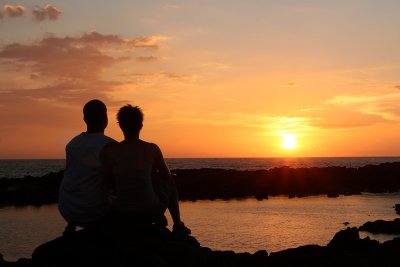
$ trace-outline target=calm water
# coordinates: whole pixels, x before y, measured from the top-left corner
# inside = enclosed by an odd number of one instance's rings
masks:
[[[302,198],[273,197],[268,200],[258,201],[253,199],[233,201],[209,201],[181,202],[182,217],[186,224],[192,229],[192,233],[200,242],[204,246],[220,250],[233,250],[237,252],[254,252],[261,249],[271,252],[307,244],[315,244],[326,245],[336,232],[347,227],[343,223],[348,222],[350,226],[359,226],[366,222],[380,219],[391,220],[399,216],[394,213],[393,205],[400,203],[400,193],[394,194],[367,194],[351,196],[341,196],[337,198],[328,198],[324,196],[317,196]],[[18,208],[12,207],[0,208],[0,251],[7,261],[25,257],[29,258],[34,248],[46,241],[56,238],[62,233],[65,223],[59,214],[56,204],[39,207],[28,207]],[[356,167],[387,162],[400,161],[400,157],[390,158],[272,158],[238,159],[166,159],[171,169],[188,168],[267,169],[280,166],[301,167],[310,167],[339,166]],[[25,175],[40,176],[52,171],[58,171],[64,168],[65,160],[0,160],[0,177],[21,177]],[[378,235],[371,237],[381,241],[392,238],[392,236]]]
[[[271,252],[307,244],[313,244],[326,245],[337,231],[346,228],[343,223],[348,222],[350,226],[361,226],[364,222],[380,219],[391,220],[397,217],[392,206],[400,201],[400,193],[395,194],[367,194],[352,196],[341,196],[337,198],[329,198],[322,196],[289,199],[285,197],[275,197],[262,201],[252,199],[236,201],[211,201],[181,202],[182,217],[186,224],[192,229],[192,233],[200,242],[204,246],[220,250],[233,250],[237,252],[254,252],[261,249]],[[53,239],[62,233],[65,223],[59,214],[56,205],[49,205],[38,208],[30,207],[19,208],[9,207],[0,209],[0,251],[7,260],[13,260],[23,257],[30,257],[34,248],[43,242]],[[390,240],[392,236],[379,235],[371,237],[381,241]]]

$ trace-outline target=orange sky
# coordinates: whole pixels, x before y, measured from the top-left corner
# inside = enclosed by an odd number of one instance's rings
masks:
[[[400,83],[399,16],[400,2],[393,0],[381,1],[343,0],[321,1],[304,0],[260,1],[221,0],[153,1],[72,1],[1,1],[0,18],[0,158],[64,158],[64,146],[71,138],[86,129],[82,119],[82,106],[89,100],[95,98],[103,100],[109,108],[109,126],[105,133],[121,141],[122,135],[115,121],[115,114],[119,107],[128,103],[141,106],[146,116],[141,138],[159,144],[166,157],[181,157],[370,156],[398,156],[400,149],[399,135],[400,131]],[[295,143],[292,147],[283,147],[285,136]]]

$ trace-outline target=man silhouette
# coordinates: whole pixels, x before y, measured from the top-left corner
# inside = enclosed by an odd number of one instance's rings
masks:
[[[83,110],[84,120],[87,126],[87,130],[73,138],[66,146],[66,167],[59,191],[59,209],[62,216],[68,223],[64,232],[64,236],[74,232],[77,226],[86,227],[92,226],[101,222],[105,219],[111,208],[112,184],[105,177],[102,165],[102,152],[105,146],[117,141],[103,134],[108,124],[107,109],[104,103],[99,100],[95,99],[85,104]]]

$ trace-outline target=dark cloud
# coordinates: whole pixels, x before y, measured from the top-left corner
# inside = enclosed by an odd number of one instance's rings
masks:
[[[2,98],[1,102],[12,103],[21,103],[27,100],[33,103],[35,100],[44,101],[51,101],[73,105],[81,103],[83,98],[89,100],[93,98],[105,99],[109,99],[108,93],[112,92],[113,88],[121,83],[110,81],[102,81],[98,80],[94,81],[70,80],[66,80],[56,84],[47,86],[30,89],[24,89],[18,88],[1,93]],[[119,102],[114,103],[118,104]]]
[[[117,64],[131,59],[130,55],[135,49],[150,48],[157,48],[158,46],[155,42],[158,37],[142,37],[135,39],[125,39],[115,35],[104,35],[97,32],[91,32],[78,37],[67,37],[61,38],[49,36],[36,43],[26,44],[15,43],[4,46],[0,51],[0,68],[17,74],[28,73],[28,78],[36,84],[49,84],[45,86],[36,86],[36,88],[26,89],[22,86],[13,89],[0,87],[1,97],[0,104],[5,103],[6,97],[11,98],[15,101],[22,99],[54,101],[71,104],[81,104],[82,99],[100,98],[112,101],[110,96],[117,86],[121,85],[121,81],[108,81],[103,79],[103,74]]]
[[[33,10],[32,13],[35,20],[39,21],[43,21],[47,19],[52,20],[57,20],[58,18],[62,13],[58,8],[52,5],[47,5],[44,7],[40,7],[36,6]]]
[[[104,70],[115,64],[129,59],[129,56],[121,57],[116,57],[106,53],[101,49],[114,46],[119,50],[149,47],[157,47],[152,37],[133,39],[124,39],[116,35],[105,35],[95,32],[84,34],[84,35],[78,38],[70,37],[59,38],[55,37],[47,37],[37,43],[27,45],[16,43],[5,46],[0,52],[0,59],[5,60],[12,60],[17,64],[24,63],[30,65],[34,73],[41,75],[49,75],[53,77],[63,77],[83,79],[97,79],[102,72]]]
[[[3,9],[9,17],[16,17],[23,16],[23,15],[25,11],[25,7],[20,5],[13,6],[11,5],[5,5],[4,4]]]
[[[0,59],[13,59],[17,62],[24,62],[30,65],[33,71],[41,75],[49,75],[55,77],[66,77],[84,79],[91,79],[98,78],[102,70],[120,61],[120,60],[112,57],[103,53],[94,47],[75,45],[67,41],[63,42],[62,40],[53,38],[42,40],[39,44],[33,45],[14,44],[6,46],[0,53]]]

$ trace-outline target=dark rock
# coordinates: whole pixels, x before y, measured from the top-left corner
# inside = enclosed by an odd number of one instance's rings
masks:
[[[337,193],[328,193],[327,196],[329,198],[335,198],[339,197],[339,194]]]
[[[359,232],[358,231],[356,227],[348,227],[347,229],[339,231],[339,232],[335,234],[332,240],[328,243],[328,247],[339,248],[347,248],[352,247],[359,244],[360,240]]]
[[[269,196],[284,195],[291,197],[300,197],[314,195],[326,195],[330,197],[336,197],[342,195],[360,194],[360,192],[395,192],[400,190],[400,180],[397,175],[400,171],[400,162],[369,165],[358,168],[336,167],[324,167],[298,168],[282,167],[265,170],[243,171],[228,169],[215,169],[211,168],[195,169],[172,169],[180,195],[180,200],[217,199],[240,199],[254,197],[259,200],[268,199]],[[0,206],[9,205],[40,205],[57,202],[59,185],[63,176],[63,171],[55,173],[50,173],[40,177],[27,176],[23,178],[10,179],[0,178]]]
[[[400,266],[400,259],[399,255],[400,249],[400,237],[398,237],[391,240],[387,241],[382,244],[380,248],[380,256],[382,260],[381,266]]]
[[[382,245],[382,250],[387,252],[391,252],[396,254],[396,256],[399,256],[400,248],[400,237],[397,237],[393,239],[385,242]],[[400,258],[399,259],[400,261]]]
[[[255,198],[260,201],[266,199],[268,199],[268,193],[264,192],[260,192],[255,194]]]
[[[266,250],[260,250],[256,252],[252,255],[252,256],[249,263],[249,266],[267,266],[269,262],[268,253]]]
[[[400,204],[396,204],[395,206],[395,210],[397,214],[400,214]]]
[[[153,225],[132,225],[127,228],[121,227],[122,223],[108,227],[103,227],[100,229],[84,229],[76,232],[69,236],[57,238],[36,248],[32,255],[33,263],[39,266],[138,266],[211,266],[216,265],[216,258],[209,255],[207,251],[202,249],[196,239],[191,236],[178,236],[174,235],[166,228],[160,228]]]
[[[392,221],[376,220],[378,221],[371,222],[367,222],[365,223],[361,226],[359,228],[360,231],[366,231],[371,233],[390,234],[400,234],[400,219],[398,218],[397,218]]]
[[[0,179],[0,206],[15,205],[13,206],[34,205],[40,206],[41,205],[55,203],[58,201],[58,189],[63,175],[63,171],[47,174],[41,177],[37,177],[27,176],[23,178],[11,178],[13,179],[3,178]]]
[[[302,246],[268,254],[264,249],[253,254],[247,253],[236,253],[232,251],[214,251],[206,247],[201,247],[194,237],[176,237],[166,228],[147,227],[138,229],[123,229],[119,228],[110,232],[104,231],[81,230],[68,237],[60,237],[38,247],[33,254],[32,261],[28,259],[21,259],[15,262],[2,262],[0,253],[0,266],[119,266],[204,266],[219,267],[246,266],[255,267],[268,266],[272,267],[277,266],[281,267],[306,266],[314,267],[354,266],[374,267],[387,266],[400,266],[400,238],[395,238],[382,244],[377,241],[368,238],[360,239],[357,228],[348,228],[337,233],[327,246],[311,245]]]
[[[315,245],[306,245],[308,246],[303,246],[296,248],[288,249],[283,251],[271,253],[269,257],[269,266],[286,266],[290,267],[297,266],[326,266],[327,255],[328,251],[326,247]]]
[[[236,253],[233,251],[220,251],[216,250],[218,251],[213,251],[213,253],[218,260],[218,261],[221,265],[222,266],[235,266],[236,264]]]

